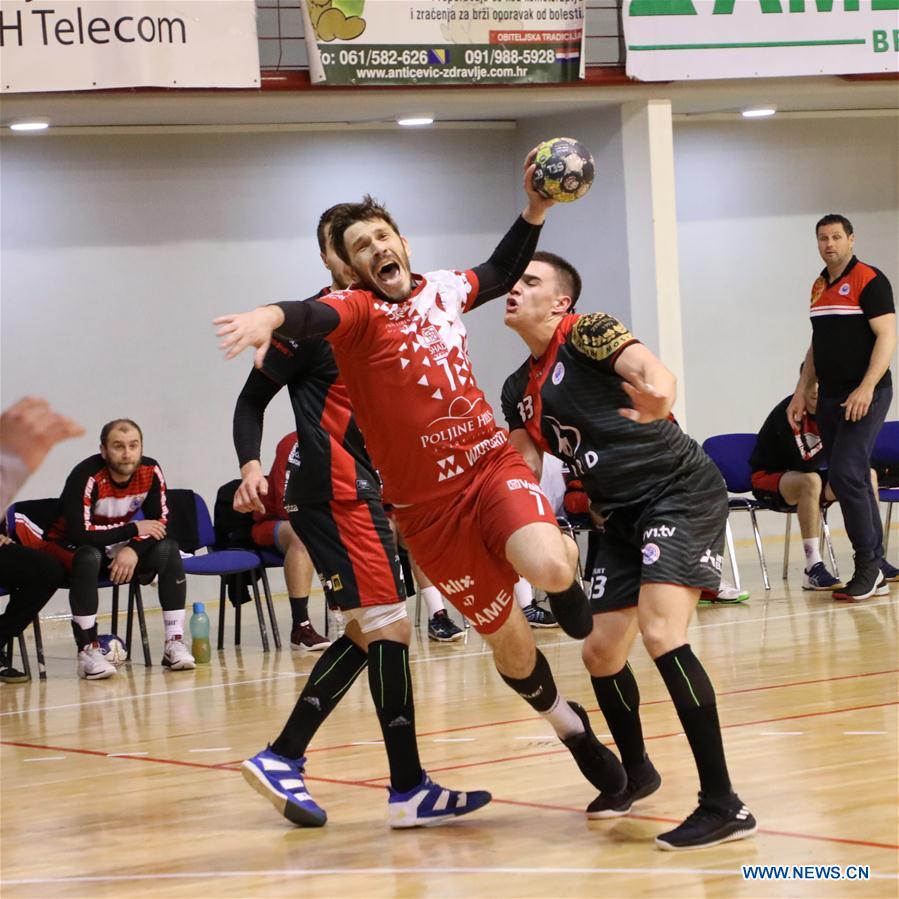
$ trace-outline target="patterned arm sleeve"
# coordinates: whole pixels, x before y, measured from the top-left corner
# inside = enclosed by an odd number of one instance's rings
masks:
[[[609,314],[600,312],[581,315],[573,327],[570,340],[572,347],[597,367],[609,372],[613,372],[615,363],[621,352],[628,346],[639,342],[622,323]]]
[[[166,486],[164,477],[159,465],[154,463],[153,469],[154,473],[153,481],[141,507],[145,520],[158,520],[168,527],[169,521],[168,508],[166,498]],[[157,544],[156,540],[148,535],[141,536],[137,535],[128,543],[140,557],[150,550]]]

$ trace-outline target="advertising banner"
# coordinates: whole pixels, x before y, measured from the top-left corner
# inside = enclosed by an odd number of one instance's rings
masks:
[[[569,82],[583,77],[585,0],[304,0],[305,29],[312,82],[342,85],[500,84]]]
[[[645,81],[889,72],[899,72],[899,0],[624,0],[623,13],[627,75]]]
[[[260,86],[255,0],[89,0],[42,3],[29,0],[0,0],[0,91],[10,93],[83,90],[152,86],[174,88],[250,88]]]

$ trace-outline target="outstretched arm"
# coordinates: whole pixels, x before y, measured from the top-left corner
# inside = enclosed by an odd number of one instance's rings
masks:
[[[257,368],[261,366],[275,330],[289,337],[304,338],[327,335],[339,325],[339,316],[332,307],[312,299],[258,307],[250,312],[220,316],[213,320],[213,324],[218,326],[217,336],[221,338],[220,348],[224,350],[226,359],[231,359],[250,346],[255,347],[254,363]]]
[[[533,177],[535,166],[532,160],[537,148],[533,148],[525,159],[524,187],[528,200],[527,206],[498,245],[489,259],[474,269],[479,285],[478,295],[471,308],[475,308],[492,299],[506,294],[520,278],[531,259],[536,248],[547,210],[556,202],[537,193],[533,186]]]

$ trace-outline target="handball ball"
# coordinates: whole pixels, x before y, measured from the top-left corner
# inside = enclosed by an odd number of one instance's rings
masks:
[[[108,661],[118,668],[127,660],[127,653],[123,642],[116,635],[110,634],[98,635],[98,642],[102,653]]]
[[[542,142],[538,147],[533,161],[536,166],[533,178],[533,185],[536,191],[543,196],[562,202],[571,202],[585,195],[593,183],[595,171],[594,161],[592,156],[585,146],[576,140],[566,137],[557,137]]]

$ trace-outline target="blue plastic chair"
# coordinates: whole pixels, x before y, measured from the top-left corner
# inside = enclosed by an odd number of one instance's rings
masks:
[[[886,421],[883,425],[876,439],[872,457],[872,465],[876,469],[888,468],[892,471],[899,472],[899,421]],[[887,505],[887,513],[884,528],[884,554],[888,551],[893,504],[899,502],[899,486],[880,486],[879,491],[879,500]]]
[[[729,492],[728,503],[729,511],[745,511],[749,514],[766,592],[771,589],[767,564],[756,515],[759,510],[779,512],[787,515],[784,544],[783,579],[787,580],[792,514],[794,507],[787,509],[761,502],[752,494],[751,479],[752,471],[749,460],[757,441],[756,433],[733,433],[710,437],[702,444],[702,448],[719,469]],[[822,507],[822,528],[834,575],[839,576],[827,519],[827,505]],[[727,547],[731,562],[735,585],[739,591],[741,586],[735,553],[732,531],[728,520],[726,531]]]
[[[243,549],[217,548],[216,536],[209,510],[205,501],[200,495],[190,490],[168,490],[169,497],[179,493],[192,496],[196,519],[196,532],[194,537],[189,528],[179,524],[174,516],[170,519],[170,529],[183,552],[194,554],[183,559],[184,569],[187,575],[220,577],[219,613],[217,649],[222,650],[224,646],[224,633],[227,598],[227,578],[233,575],[238,576],[238,584],[242,585],[245,577],[252,589],[264,653],[270,650],[268,634],[255,573],[264,564],[257,553]],[[239,603],[235,605],[235,645],[241,645],[241,607]]]

